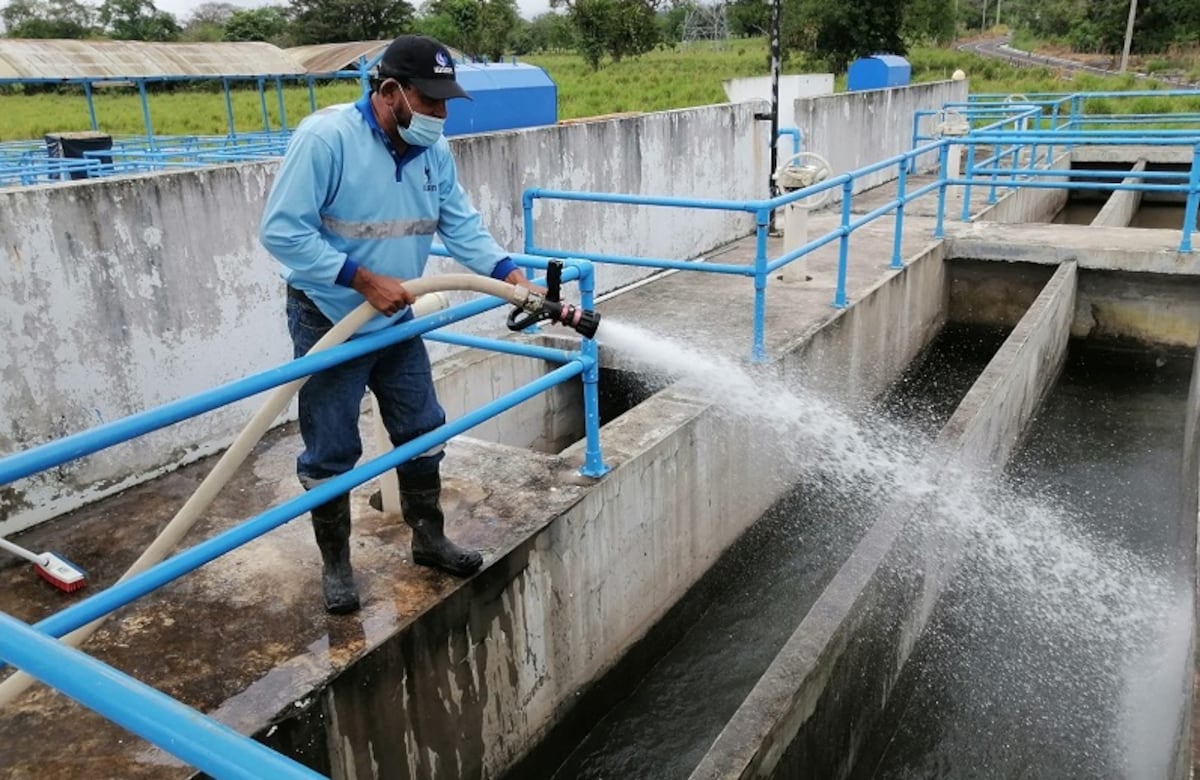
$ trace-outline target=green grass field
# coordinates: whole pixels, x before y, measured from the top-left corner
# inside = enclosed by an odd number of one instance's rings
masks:
[[[768,74],[766,42],[761,39],[734,40],[718,50],[702,43],[683,50],[659,50],[591,72],[581,58],[573,54],[544,54],[525,59],[546,69],[559,88],[559,118],[565,120],[621,112],[645,112],[725,102],[722,82],[731,78]],[[945,79],[959,67],[967,72],[973,92],[1019,93],[1133,89],[1145,87],[1128,76],[1105,78],[1086,76],[1066,81],[1049,69],[1021,69],[954,50],[918,49],[910,53],[914,83]],[[40,139],[46,132],[84,130],[90,126],[82,90],[66,90],[52,94],[0,94],[0,140]],[[223,134],[227,129],[225,102],[220,92],[195,87],[151,94],[150,105],[155,133],[172,135]],[[95,102],[100,129],[116,135],[143,133],[142,109],[136,91],[128,88],[97,88]],[[239,89],[233,95],[235,125],[240,132],[264,129],[259,95],[253,90]],[[1191,104],[1143,97],[1135,101],[1110,101],[1112,110],[1160,111],[1200,111],[1200,98]],[[289,126],[293,126],[310,111],[308,90],[302,87],[285,88],[285,109]],[[317,106],[354,100],[359,94],[357,81],[317,87]],[[279,128],[278,99],[272,87],[266,96],[270,127]],[[801,62],[788,62],[784,73],[801,73],[819,70]],[[845,77],[838,77],[837,89],[844,89]]]

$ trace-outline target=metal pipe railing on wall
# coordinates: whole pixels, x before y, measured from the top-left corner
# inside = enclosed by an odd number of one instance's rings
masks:
[[[410,459],[576,376],[583,376],[586,447],[583,475],[599,476],[607,471],[599,447],[598,352],[594,340],[584,338],[578,353],[523,344],[503,344],[505,352],[564,363],[560,367],[446,424],[142,571],[37,623],[32,628],[0,612],[0,626],[12,628],[0,638],[0,660],[17,666],[196,767],[220,777],[320,777],[309,770],[167,697],[42,634],[59,637],[88,625],[370,479],[381,476]],[[0,485],[28,476],[176,422],[292,381],[403,339],[414,337],[505,303],[486,297],[364,336],[213,390],[0,459]],[[590,263],[576,262],[563,269],[562,280],[579,279],[582,307],[594,307],[594,273]],[[444,339],[482,348],[497,347],[496,341],[452,334]],[[519,257],[525,265],[546,267],[545,258]],[[92,695],[108,686],[116,692],[112,695]],[[229,760],[243,769],[231,770]]]
[[[323,776],[260,743],[237,732],[106,664],[49,637],[0,611],[0,657],[88,708],[97,711],[105,710],[109,719],[212,777],[236,780],[258,780],[269,777],[284,780],[313,780]]]

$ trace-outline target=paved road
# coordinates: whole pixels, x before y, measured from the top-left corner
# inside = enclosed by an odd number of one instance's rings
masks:
[[[1076,72],[1084,72],[1107,76],[1118,75],[1118,71],[1096,67],[1073,60],[1028,52],[1011,47],[1009,37],[1000,37],[980,40],[959,45],[958,49],[972,52],[985,57],[1000,59],[1020,67],[1048,67]],[[1191,87],[1200,86],[1184,80],[1143,73],[1133,73],[1137,77],[1155,80],[1182,87]]]

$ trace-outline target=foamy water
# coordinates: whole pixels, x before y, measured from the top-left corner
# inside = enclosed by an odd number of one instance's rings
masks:
[[[846,483],[923,499],[922,530],[931,543],[962,554],[960,565],[969,572],[966,614],[974,629],[1013,637],[1029,655],[1019,669],[962,669],[966,682],[1003,707],[1055,696],[1064,685],[1093,685],[1096,700],[1114,701],[1122,722],[1102,724],[1084,743],[1070,747],[1081,755],[1107,752],[1132,777],[1153,777],[1168,758],[1178,719],[1179,682],[1189,667],[1186,656],[1190,626],[1182,632],[1173,624],[1190,610],[1191,598],[1176,591],[1168,562],[1151,560],[1080,534],[1087,520],[1046,499],[1023,496],[991,477],[954,468],[933,474],[923,472],[922,457],[927,442],[886,421],[850,411],[801,387],[787,386],[767,370],[620,322],[606,320],[598,335],[601,344],[650,373],[673,379],[679,389],[712,402],[720,411],[767,430],[782,478],[795,476],[797,464],[816,459],[823,471]],[[1053,700],[1045,699],[1042,716],[1056,718]]]

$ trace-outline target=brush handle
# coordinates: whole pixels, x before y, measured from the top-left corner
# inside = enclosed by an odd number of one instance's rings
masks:
[[[35,564],[44,565],[45,560],[37,555],[0,537],[0,548],[4,549]]]

